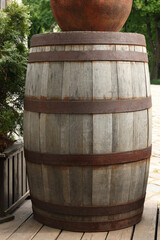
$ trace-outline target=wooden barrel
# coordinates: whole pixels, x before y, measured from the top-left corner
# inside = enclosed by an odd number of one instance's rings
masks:
[[[143,35],[129,33],[70,32],[66,33],[56,33],[35,35],[31,41],[31,49],[29,58],[26,85],[25,98],[24,128],[25,150],[32,203],[35,218],[42,223],[52,227],[75,231],[104,231],[120,229],[133,225],[141,220],[145,197],[151,151],[151,104],[150,83],[145,39]]]

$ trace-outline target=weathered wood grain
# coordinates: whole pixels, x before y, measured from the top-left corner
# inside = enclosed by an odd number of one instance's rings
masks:
[[[149,68],[147,63],[144,64],[145,72],[146,81],[147,91],[147,96],[151,96],[150,82]]]
[[[111,74],[111,65],[110,61],[106,62],[107,61],[101,62],[96,61],[92,63],[93,73],[93,99],[111,99],[112,97],[112,91]]]
[[[111,181],[112,167],[95,167],[93,168],[92,187],[92,201],[93,205],[109,205],[111,196],[110,196],[112,191],[114,190],[113,187],[112,185],[111,187]]]
[[[44,192],[44,196],[43,200],[45,200],[52,203],[62,205],[64,204],[64,200],[62,192],[63,188],[62,173],[62,171],[60,167],[49,166],[51,167],[44,169],[43,167],[43,174]],[[42,199],[42,196],[41,197]]]
[[[23,205],[14,212],[15,219],[14,220],[14,221],[7,222],[0,225],[0,238],[1,240],[5,240],[9,238],[23,223],[26,219],[30,217],[32,213],[31,205],[31,201],[30,200],[26,200]],[[25,233],[26,232],[23,232],[23,236]]]
[[[146,97],[147,88],[146,85],[146,79],[144,69],[144,63],[138,62],[132,62],[130,66],[131,68],[132,81],[133,95],[134,98],[142,97]]]
[[[22,177],[23,185],[23,194],[25,194],[27,190],[27,174],[26,167],[26,163],[24,155],[24,150],[22,153],[21,151],[22,157],[22,165],[23,179]]]
[[[20,152],[18,153],[17,153],[18,167],[18,177],[17,175],[18,181],[18,188],[17,186],[18,192],[18,200],[22,195],[22,164],[20,156]]]
[[[30,192],[32,196],[37,198],[40,199],[44,196],[44,188],[47,188],[45,187],[47,186],[44,187],[44,184],[42,180],[42,166],[37,164],[27,162],[27,170],[29,178]]]
[[[24,123],[23,121],[24,129],[23,135],[24,137],[24,145],[26,149],[30,149],[30,125],[28,124],[30,121],[30,112],[28,111],[24,111]]]
[[[98,115],[98,114],[93,116],[93,153],[96,154],[101,154],[108,153],[112,152],[112,134],[114,127],[112,121],[112,114],[104,114]]]
[[[149,171],[150,163],[150,159],[147,159],[146,164],[145,170],[144,181],[143,190],[142,194],[145,195],[146,194],[146,190],[148,179]]]
[[[152,143],[152,108],[148,109],[148,145],[149,147]]]
[[[45,226],[43,226],[33,239],[34,240],[45,240],[43,239],[50,240],[56,240],[61,231],[62,230],[52,228]]]
[[[71,204],[74,205],[78,206],[82,206],[83,202],[83,185],[82,187],[83,181],[83,169],[81,168],[73,167],[71,168],[70,169],[70,190]]]
[[[75,232],[63,231],[57,239],[58,240],[81,240],[81,239],[83,235],[83,233],[79,232]]]
[[[142,52],[143,51],[143,47],[141,46],[135,46],[135,51],[138,52]]]
[[[24,222],[22,226],[15,231],[13,235],[12,235],[7,239],[11,240],[15,240],[19,239],[24,240],[29,240],[33,239],[34,235],[36,235],[39,230],[41,229],[42,225],[43,224],[41,224],[35,220],[34,219],[32,215],[26,222]]]
[[[44,72],[44,78],[42,78],[48,80],[47,87],[47,92],[45,96],[47,95],[48,98],[59,99],[61,98],[62,86],[63,73],[64,63],[54,62],[56,63],[52,63],[48,64],[48,71],[46,68],[47,73]],[[46,78],[47,76],[47,79]]]
[[[144,240],[142,239],[149,240],[154,240],[155,229],[156,223],[156,222],[157,204],[158,203],[149,200],[145,202],[144,211],[142,219],[142,221],[138,224],[136,226],[133,238],[133,240]]]
[[[40,98],[41,88],[41,79],[44,65],[43,64],[39,66],[39,64],[37,63],[33,64],[28,65],[26,79],[27,79],[25,89],[26,89],[26,93],[25,94],[29,96],[34,96]]]
[[[27,127],[29,132],[30,132],[29,149],[33,151],[39,151],[40,148],[39,143],[40,143],[39,136],[39,132],[40,128],[39,123],[40,123],[39,118],[39,113],[35,113],[31,112],[29,113],[30,117],[28,120],[29,120],[26,124],[29,126]]]
[[[46,135],[44,137],[46,138],[45,143],[46,143],[45,148],[45,152],[52,153],[56,152],[54,153],[60,154],[61,152],[60,147],[61,149],[61,116],[57,114],[58,115],[49,114],[46,116],[45,123],[45,133]],[[43,136],[41,137],[42,139],[43,137]]]
[[[132,79],[131,64],[128,62],[117,62],[117,70],[118,80],[119,94],[119,98],[122,99],[128,98],[132,98]]]
[[[85,233],[82,238],[82,240],[106,240],[107,232],[101,232],[97,233],[91,232],[93,233]]]
[[[8,180],[9,182],[8,187],[9,199],[8,206],[11,206],[13,202],[13,162],[12,157],[13,156],[9,157],[8,162],[9,172],[8,170],[9,176]]]
[[[3,211],[7,209],[8,207],[8,196],[9,192],[8,185],[8,173],[9,175],[8,168],[8,159],[5,160],[1,159],[0,164],[0,173],[1,177],[0,192],[0,202],[1,206],[0,207],[1,214],[3,217]]]
[[[135,46],[134,45],[130,45],[129,48],[130,51],[135,51]]]
[[[47,115],[42,113],[40,114],[39,125],[39,137],[40,141],[39,144],[40,150],[42,153],[47,151],[46,150],[46,149],[48,145],[50,146],[48,142],[45,140],[47,140],[46,127],[47,119]],[[52,134],[52,132],[50,129],[50,134]],[[52,141],[52,139],[49,140]]]
[[[14,158],[13,162],[14,166],[13,165],[14,173],[13,184],[14,190],[13,199],[14,197],[14,201],[15,203],[18,199],[18,162],[17,155],[15,155]]]
[[[130,227],[125,229],[109,232],[109,233],[106,239],[107,240],[131,240],[132,233],[133,231],[133,227]]]
[[[62,183],[63,187],[62,192],[64,201],[64,205],[69,205],[71,201],[71,197],[70,194],[71,190],[70,181],[70,172],[69,167],[63,167],[62,174]]]
[[[147,110],[145,110],[143,111],[134,112],[133,115],[134,119],[133,126],[133,149],[142,149],[147,147],[148,145],[147,141],[148,139],[148,115]]]
[[[111,61],[111,75],[112,91],[112,98],[113,100],[118,99],[119,95],[119,91],[118,80],[117,67],[117,63],[113,61],[112,63]]]
[[[143,161],[134,163],[133,162],[130,174],[130,187],[128,191],[129,195],[129,200],[133,201],[133,199],[137,199],[143,197],[145,193],[144,190],[144,186],[146,186],[147,180],[145,176],[147,175],[146,171],[148,171],[147,164],[146,160]]]
[[[142,47],[142,51],[145,53],[147,53],[147,51],[146,47]]]
[[[110,204],[115,204],[115,206],[118,202],[119,204],[124,203],[128,201],[128,193],[130,189],[130,183],[131,169],[131,165],[125,164],[121,165],[120,167],[120,165],[112,168],[110,184],[110,198],[109,200]]]

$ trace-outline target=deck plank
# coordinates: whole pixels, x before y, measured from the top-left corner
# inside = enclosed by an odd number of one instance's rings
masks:
[[[96,233],[93,232],[91,233],[85,233],[82,239],[83,240],[105,240],[108,233],[106,232],[94,232]]]
[[[26,200],[23,205],[14,212],[15,219],[13,221],[0,224],[0,240],[5,240],[9,238],[23,223],[26,219],[30,217],[32,213],[31,202],[30,200]]]
[[[145,202],[144,211],[143,215],[142,220],[139,224],[136,225],[134,234],[133,239],[134,240],[154,240],[155,234],[156,219],[157,211],[157,202],[148,200],[148,201]]]
[[[83,234],[82,232],[77,232],[63,231],[57,239],[58,240],[80,240],[82,238]]]
[[[34,240],[46,240],[44,239],[49,240],[56,240],[61,231],[62,230],[52,228],[45,226],[42,227],[42,228],[36,235],[33,239]]]
[[[29,240],[33,239],[33,238],[42,227],[43,225],[38,222],[34,219],[33,215],[25,222],[24,223],[24,224],[17,229],[17,231],[12,234],[8,239],[9,240]]]
[[[133,229],[133,227],[130,227],[125,229],[109,232],[109,233],[106,240],[130,240],[132,235]]]

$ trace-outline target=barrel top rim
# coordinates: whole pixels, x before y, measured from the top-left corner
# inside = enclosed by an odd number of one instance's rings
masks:
[[[101,44],[116,45],[133,45],[146,46],[146,43],[144,35],[137,33],[132,33],[112,32],[105,32],[85,31],[79,32],[81,31],[69,32],[53,33],[37,34],[31,37],[31,47],[47,46],[58,45],[97,45]]]

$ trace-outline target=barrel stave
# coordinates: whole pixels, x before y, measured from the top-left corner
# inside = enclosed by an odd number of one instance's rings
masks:
[[[149,159],[129,164],[116,165],[101,167],[67,167],[51,166],[47,167],[42,165],[41,166],[33,163],[26,163],[30,166],[28,167],[29,175],[33,175],[31,193],[33,197],[48,202],[55,204],[71,206],[101,206],[114,205],[125,203],[128,201],[133,201],[142,197],[145,195],[145,189],[148,167]],[[38,198],[37,195],[37,191],[39,191]],[[34,174],[32,173],[37,172]]]

